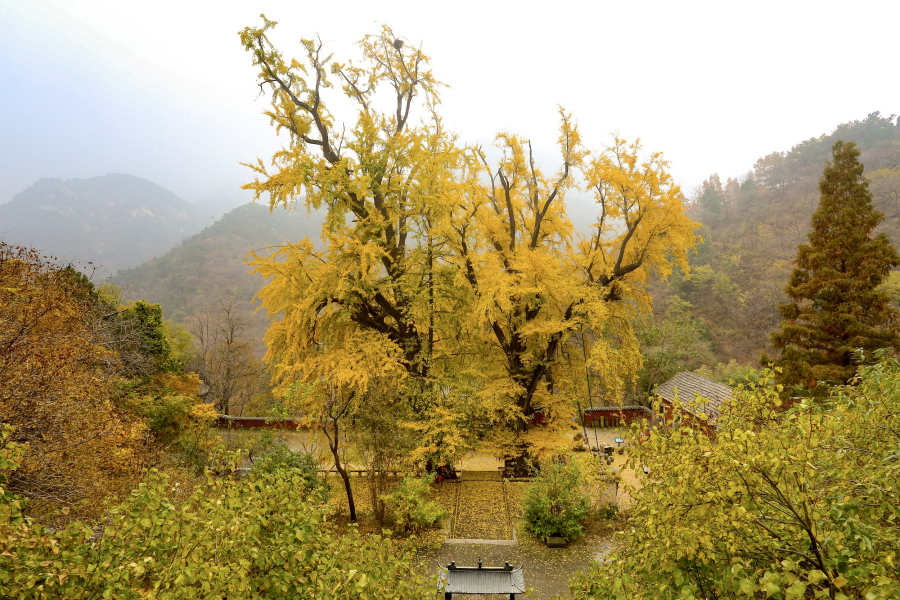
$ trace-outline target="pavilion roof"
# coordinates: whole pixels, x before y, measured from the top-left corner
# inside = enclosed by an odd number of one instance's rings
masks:
[[[441,582],[443,591],[455,594],[525,594],[525,587],[522,566],[515,569],[507,563],[504,567],[494,568],[478,566],[474,567],[465,567],[457,566],[452,562],[446,568],[441,570]]]

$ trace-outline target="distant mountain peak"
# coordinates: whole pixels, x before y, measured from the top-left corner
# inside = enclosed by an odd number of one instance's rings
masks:
[[[92,262],[108,273],[137,265],[154,256],[163,254],[187,236],[199,231],[205,222],[192,206],[170,191],[149,180],[123,173],[110,173],[92,178],[42,178],[0,206],[0,238],[7,242],[30,246],[65,260]]]

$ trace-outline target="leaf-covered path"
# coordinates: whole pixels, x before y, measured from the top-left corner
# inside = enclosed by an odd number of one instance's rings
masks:
[[[458,539],[508,540],[513,539],[506,495],[499,472],[482,472],[464,471],[457,485],[457,499],[454,514],[452,537]]]

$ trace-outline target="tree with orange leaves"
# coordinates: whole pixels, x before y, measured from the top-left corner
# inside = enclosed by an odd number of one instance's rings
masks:
[[[103,347],[91,320],[92,290],[69,269],[58,267],[34,251],[0,243],[0,421],[15,428],[11,440],[27,447],[20,469],[10,475],[7,489],[29,499],[32,512],[40,514],[65,507],[72,516],[99,516],[105,498],[125,492],[142,465],[144,437],[143,422],[128,417],[112,403],[115,390],[106,368],[116,355]]]

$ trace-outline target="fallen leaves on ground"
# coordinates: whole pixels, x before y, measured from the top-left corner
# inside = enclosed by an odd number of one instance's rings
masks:
[[[510,516],[514,523],[524,517],[523,501],[531,482],[507,482],[507,497]]]
[[[503,492],[503,483],[498,479],[494,481],[486,480],[471,480],[467,472],[460,483],[458,509],[454,526],[453,537],[460,539],[486,539],[507,540],[512,538],[506,502]]]

